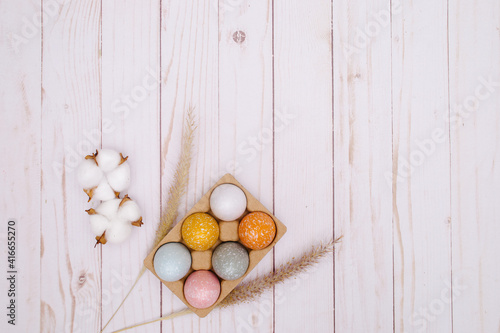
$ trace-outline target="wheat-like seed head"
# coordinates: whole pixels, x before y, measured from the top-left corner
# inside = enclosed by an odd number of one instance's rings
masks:
[[[186,191],[189,179],[189,173],[193,152],[193,143],[195,131],[197,127],[194,115],[194,110],[193,106],[188,108],[182,137],[180,158],[177,164],[174,176],[174,181],[171,185],[169,191],[169,196],[164,210],[161,216],[160,222],[157,230],[154,245],[155,246],[163,239],[170,230],[174,221],[176,219],[181,200]]]
[[[194,134],[197,127],[194,116],[194,107],[189,107],[186,115],[181,145],[181,153],[180,158],[177,164],[173,182],[169,190],[169,196],[156,233],[153,247],[155,247],[168,232],[171,228],[173,223],[176,218],[181,199],[185,192],[188,184],[189,174],[192,156]],[[108,321],[101,330],[101,333],[104,331],[128,297],[146,271],[146,267],[143,265],[138,275],[131,288]]]
[[[279,266],[276,270],[265,275],[248,282],[244,282],[235,288],[218,306],[224,308],[242,303],[248,303],[257,299],[265,292],[273,288],[275,285],[280,284],[291,278],[294,278],[298,275],[305,272],[320,261],[323,258],[334,251],[334,244],[340,241],[341,236],[334,241],[332,240],[326,243],[321,243],[302,255],[299,259],[293,259]]]
[[[302,255],[299,259],[290,261],[282,265],[275,271],[251,281],[244,283],[233,290],[217,307],[225,308],[243,303],[247,303],[256,300],[265,292],[272,289],[276,285],[284,282],[306,271],[315,265],[323,258],[334,251],[334,245],[341,240],[342,236],[333,241],[331,240],[325,244],[321,243]],[[191,309],[183,309],[183,310],[161,317],[157,319],[132,326],[113,332],[114,333],[122,332],[127,330],[159,321],[170,320],[174,318],[192,313]]]

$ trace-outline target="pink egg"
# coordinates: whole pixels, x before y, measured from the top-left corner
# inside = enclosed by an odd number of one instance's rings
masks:
[[[205,270],[198,270],[189,275],[184,284],[184,295],[188,303],[192,306],[199,309],[208,308],[216,302],[220,294],[220,284],[219,280],[213,272]]]

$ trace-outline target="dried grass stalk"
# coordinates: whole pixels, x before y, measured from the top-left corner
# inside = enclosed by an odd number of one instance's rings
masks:
[[[192,313],[193,312],[189,309],[185,309],[159,318],[151,321],[139,324],[138,324],[128,327],[115,331],[111,332],[113,333],[117,333],[121,332],[135,328],[149,324],[165,320],[169,320],[172,319]]]
[[[174,181],[169,190],[169,194],[165,209],[162,214],[159,226],[155,236],[154,246],[156,246],[166,235],[170,230],[177,216],[181,200],[187,189],[189,178],[189,172],[193,154],[193,142],[197,126],[194,117],[194,110],[191,106],[187,111],[186,120],[183,133],[181,153],[174,176]]]
[[[264,293],[270,290],[275,286],[300,275],[319,263],[321,259],[333,253],[335,244],[341,241],[342,236],[334,240],[314,246],[309,251],[305,253],[298,259],[293,258],[285,264],[282,264],[275,272],[271,272],[263,276],[242,284],[235,288],[218,306],[220,308],[226,308],[235,305],[252,302],[256,300]],[[152,323],[171,319],[193,313],[190,309],[183,309],[183,310],[164,316],[154,320],[136,325],[113,332],[114,333],[122,332],[134,328]]]
[[[340,241],[341,237],[335,240],[331,240],[326,243],[321,243],[302,255],[299,259],[292,258],[292,260],[279,266],[275,271],[250,281],[241,284],[234,289],[218,306],[224,308],[243,303],[248,303],[257,299],[265,292],[270,290],[275,286],[295,277],[300,274],[305,272],[313,266],[317,264],[320,260],[334,251],[334,244]]]
[[[155,238],[153,248],[161,241],[170,230],[174,221],[175,221],[182,197],[185,193],[188,185],[190,167],[193,154],[193,142],[197,126],[194,115],[194,107],[189,107],[186,115],[181,144],[181,153],[180,158],[177,164],[174,176],[174,180],[169,189],[169,196],[164,210],[161,216],[160,221]],[[108,321],[104,326],[100,332],[102,333],[107,327],[130,294],[146,271],[146,267],[143,265],[131,288]]]

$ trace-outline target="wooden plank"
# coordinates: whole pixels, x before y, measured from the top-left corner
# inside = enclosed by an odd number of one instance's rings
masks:
[[[83,211],[90,206],[76,179],[76,168],[83,156],[100,144],[101,107],[100,102],[100,37],[101,1],[62,1],[51,15],[44,16],[42,79],[42,175],[41,267],[40,272],[41,298],[41,332],[94,332],[99,329],[101,322],[100,308],[101,304],[101,254],[99,248],[94,249],[94,237],[89,228],[87,214]],[[48,8],[50,2],[44,2],[44,10]]]
[[[267,209],[273,210],[273,125],[272,28],[272,1],[253,2],[251,6],[245,1],[240,1],[231,6],[229,2],[221,2],[219,16],[219,139],[219,172],[217,178],[227,172],[232,173]],[[230,308],[219,313],[220,332],[271,332],[273,328],[273,293],[268,293],[258,301]],[[252,279],[273,270],[273,256],[272,252],[266,256],[246,279]]]
[[[392,57],[393,67],[393,158],[394,262],[394,316],[396,332],[451,332],[451,304],[440,300],[441,295],[446,292],[451,280],[450,213],[450,171],[449,128],[444,118],[448,111],[447,13],[447,0],[436,1],[402,2],[392,12],[392,30],[393,42]]]
[[[274,71],[275,117],[280,113],[296,116],[292,119],[285,117],[275,118],[274,178],[275,182],[275,215],[287,225],[288,231],[275,250],[276,266],[289,260],[323,240],[328,241],[333,235],[333,201],[332,90],[331,1],[317,0],[308,2],[300,1],[274,2]],[[275,332],[330,332],[334,331],[333,257],[322,261],[321,265],[312,272],[305,274],[286,285],[275,287]]]
[[[450,78],[450,110],[452,178],[453,283],[453,332],[500,332],[500,269],[498,263],[500,228],[499,222],[500,214],[498,199],[500,195],[500,171],[498,166],[500,159],[499,143],[500,119],[499,115],[500,99],[500,42],[499,38],[500,14],[500,6],[498,2],[449,2]]]
[[[0,332],[40,332],[40,284],[38,279],[40,268],[40,186],[41,130],[40,126],[41,110],[40,102],[41,44],[40,28],[36,25],[41,13],[41,5],[39,1],[1,1],[0,12],[5,13],[0,21],[0,71],[2,78],[0,82],[0,112],[1,116],[0,129],[0,153],[2,157],[0,161],[0,187],[3,193],[0,197],[1,247],[2,268],[3,272],[0,284],[2,308],[2,319],[0,323]],[[7,261],[9,255],[7,245],[12,246],[12,234],[8,234],[9,219],[15,221],[15,260],[12,268]],[[10,300],[15,300],[15,318],[6,316],[10,313]],[[6,279],[14,276],[15,289],[11,289],[11,282]],[[6,271],[14,271],[18,273],[11,274]]]
[[[341,1],[334,2],[333,66],[334,70],[334,142],[335,236],[344,236],[335,256],[335,332],[388,332],[393,330],[393,306],[392,189],[390,178],[392,163],[391,61],[390,1],[383,0],[364,3]],[[385,180],[389,173],[389,181]]]
[[[102,14],[102,75],[103,123],[102,146],[120,151],[129,156],[131,171],[131,185],[126,193],[140,205],[144,224],[141,228],[135,228],[129,240],[119,245],[107,244],[102,247],[102,307],[103,325],[106,323],[127,293],[140,270],[144,259],[154,245],[155,233],[159,222],[160,208],[160,143],[159,130],[160,52],[159,48],[160,36],[160,0],[145,3],[141,1],[103,1]],[[108,327],[110,331],[157,318],[160,314],[160,284],[154,276],[146,273]],[[135,329],[134,332],[160,332],[160,323]]]
[[[218,148],[219,144],[218,127],[218,12],[211,2],[198,0],[180,1],[162,0],[161,32],[161,70],[162,74],[161,97],[161,123],[160,138],[161,142],[162,204],[168,200],[168,189],[173,180],[174,169],[179,157],[183,125],[186,111],[190,105],[195,106],[198,128],[194,144],[194,157],[191,168],[188,191],[179,210],[177,222],[192,207],[213,184],[212,175],[217,173],[219,163]],[[220,322],[213,314],[203,319],[192,315],[162,323],[163,332],[171,332],[219,331]],[[162,313],[167,314],[186,307],[168,288],[162,288]]]

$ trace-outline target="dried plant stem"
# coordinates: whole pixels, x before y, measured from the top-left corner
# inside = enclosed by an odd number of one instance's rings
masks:
[[[189,309],[185,309],[159,318],[152,321],[147,322],[139,324],[125,328],[115,331],[113,331],[113,333],[117,333],[125,331],[131,329],[139,327],[145,325],[165,320],[169,320],[178,317],[186,315],[191,313],[193,312]]]
[[[318,263],[321,259],[334,252],[334,245],[341,240],[342,236],[335,240],[331,240],[326,243],[321,243],[302,255],[299,259],[293,259],[285,264],[281,265],[275,272],[271,272],[263,276],[242,284],[234,289],[218,306],[220,308],[225,308],[243,303],[247,303],[256,300],[265,292],[270,290],[276,285],[283,283],[288,280],[295,277],[311,268]],[[191,309],[185,309],[178,312],[173,313],[148,322],[143,323],[113,332],[114,333],[122,332],[135,327],[141,326],[160,321],[167,320],[192,313]]]
[[[144,274],[146,270],[146,267],[143,265],[136,279],[132,285],[131,288],[117,308],[111,317],[102,329],[101,332],[102,333],[106,328],[112,320],[125,301],[133,290],[140,279]]]
[[[178,209],[182,198],[186,191],[189,179],[189,173],[193,152],[193,143],[195,131],[197,127],[195,122],[193,113],[194,109],[190,107],[187,112],[186,119],[182,139],[181,155],[177,164],[173,182],[169,190],[169,194],[165,209],[164,209],[156,235],[154,242],[155,246],[163,239],[170,229],[177,216]]]
[[[182,197],[185,193],[187,188],[189,177],[189,172],[193,153],[192,150],[195,131],[197,126],[194,117],[194,110],[191,106],[187,111],[181,145],[181,154],[175,170],[174,180],[169,189],[169,195],[165,209],[162,214],[155,238],[153,248],[161,241],[171,228],[174,221],[175,221]],[[133,290],[140,279],[146,271],[146,267],[143,265],[133,285],[111,317],[100,331],[100,333],[104,331]]]
[[[272,272],[248,282],[242,284],[236,287],[218,306],[223,308],[242,303],[247,303],[255,300],[260,297],[263,293],[273,288],[275,285],[280,284],[305,272],[320,261],[323,258],[334,251],[334,244],[340,241],[341,237],[335,240],[331,240],[326,243],[321,243],[302,255],[299,259],[292,258],[292,260],[279,266],[279,268]]]

